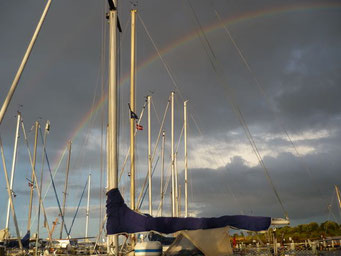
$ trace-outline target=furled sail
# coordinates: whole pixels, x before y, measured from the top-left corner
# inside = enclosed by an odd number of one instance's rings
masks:
[[[239,215],[223,216],[215,218],[197,218],[189,217],[185,218],[169,217],[153,217],[148,215],[144,215],[136,212],[127,207],[118,189],[111,189],[107,194],[107,235],[123,233],[134,233],[148,231],[154,231],[166,234],[173,233],[182,230],[189,230],[208,229],[219,228],[229,226],[241,229],[255,231],[267,230],[271,223],[271,217],[263,217]]]
[[[22,237],[21,242],[23,246],[23,248],[29,248],[30,236],[30,231],[27,231],[27,232],[23,238]],[[6,242],[6,247],[10,248],[19,247],[19,244],[17,240],[10,240]]]

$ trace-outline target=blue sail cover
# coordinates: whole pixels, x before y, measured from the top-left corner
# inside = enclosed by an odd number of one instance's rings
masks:
[[[27,231],[27,232],[23,238],[22,237],[21,241],[23,248],[29,248],[30,236],[30,231]],[[18,240],[10,240],[12,241],[8,241],[5,245],[7,246],[5,247],[11,248],[15,248],[17,247],[18,249],[19,245]]]
[[[107,222],[106,226],[108,235],[123,233],[133,233],[149,231],[154,231],[165,234],[174,233],[181,230],[187,230],[210,229],[228,226],[246,230],[255,231],[267,230],[271,223],[271,217],[262,217],[238,215],[217,217],[218,218],[196,218],[190,217],[186,218],[168,217],[153,217],[149,215],[143,215],[131,210],[125,203],[118,189],[112,189],[107,194]]]

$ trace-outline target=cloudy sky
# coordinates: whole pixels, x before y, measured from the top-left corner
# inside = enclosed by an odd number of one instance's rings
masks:
[[[321,222],[326,220],[341,221],[340,212],[337,208],[334,184],[340,185],[341,104],[339,100],[341,93],[341,1],[301,1],[203,0],[165,1],[155,0],[141,1],[122,1],[119,6],[119,17],[123,31],[120,35],[119,67],[120,93],[119,101],[120,169],[123,163],[129,142],[129,120],[130,12],[133,3],[138,10],[136,71],[137,113],[141,112],[146,96],[152,94],[152,140],[155,147],[160,124],[171,90],[176,92],[175,142],[179,144],[177,163],[183,199],[184,160],[183,139],[180,135],[183,124],[183,100],[189,100],[189,191],[190,213],[194,216],[217,216],[227,214],[244,214],[283,217],[284,213],[250,142],[254,142],[283,205],[294,225],[314,221]],[[106,1],[78,0],[59,0],[53,2],[27,65],[0,129],[5,151],[7,170],[11,169],[17,110],[21,111],[32,152],[34,133],[31,127],[38,119],[43,129],[47,119],[51,122],[51,130],[47,137],[47,150],[51,171],[56,172],[55,181],[58,198],[62,201],[67,155],[66,148],[68,140],[72,140],[72,149],[66,223],[70,225],[88,175],[92,173],[91,200],[91,219],[89,235],[96,237],[104,210],[105,170],[101,171],[101,146],[105,150],[106,101],[102,94],[107,87],[107,40]],[[0,2],[0,102],[3,102],[46,2],[42,0],[17,1],[5,0]],[[15,204],[21,232],[26,233],[28,211],[30,168],[27,150],[21,130],[14,186]],[[137,184],[139,193],[147,170],[147,114],[140,120],[145,129],[137,133]],[[48,188],[51,181],[45,159],[43,189],[46,194],[45,203],[49,225],[58,215],[58,208],[52,187]],[[155,171],[153,182],[154,209],[158,208],[161,166],[160,148],[158,144],[154,161]],[[0,181],[0,228],[5,227],[7,196],[3,170],[1,166]],[[84,235],[86,198],[84,197],[72,233],[74,237]],[[169,175],[170,141],[170,112],[165,121],[166,141],[165,180]],[[120,183],[121,192],[129,199],[128,185],[129,179],[126,169]],[[42,143],[39,137],[37,168],[39,178],[42,164]],[[164,211],[169,215],[169,187]],[[37,212],[36,194],[32,214]],[[37,227],[36,218],[31,226],[34,233]],[[147,197],[142,208],[147,209]],[[60,224],[55,234],[59,234]]]

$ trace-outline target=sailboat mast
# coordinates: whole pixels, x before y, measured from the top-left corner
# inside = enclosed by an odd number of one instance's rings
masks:
[[[89,205],[90,201],[90,197],[91,185],[91,174],[89,174],[88,179],[88,192],[87,203],[86,214],[86,218],[85,235],[86,240],[88,236],[88,230],[89,220],[90,204]]]
[[[31,218],[32,210],[33,196],[34,184],[34,180],[33,171],[31,175],[30,188],[30,195],[29,208],[28,219],[27,230],[29,233],[31,226]],[[34,144],[33,161],[33,166],[35,170],[36,162],[37,144],[38,134],[39,123],[37,120],[35,123],[35,135]]]
[[[44,167],[45,156],[44,154],[45,152],[47,135],[50,129],[50,124],[49,120],[47,120],[45,126],[43,142],[43,148],[41,162],[40,182],[40,185],[36,183],[38,195],[38,208],[37,227],[36,245],[35,248],[35,255],[38,255],[38,243],[40,232],[40,215],[41,209],[43,204],[42,203],[43,198],[41,197],[43,186],[43,177],[44,171],[43,173]],[[45,211],[46,210],[42,209],[44,214],[44,222],[47,221]],[[52,234],[53,233],[49,234],[50,241],[50,243],[52,238]],[[34,167],[32,170],[32,174],[33,174],[33,170],[34,169],[35,172],[35,169]],[[34,172],[33,176],[36,176]],[[37,181],[35,177],[34,181]]]
[[[48,232],[49,238],[49,243],[53,242],[52,241],[52,239],[50,236],[50,229],[47,221],[46,212],[43,203],[41,195],[41,188],[39,188],[38,180],[37,178],[35,169],[33,165],[32,155],[30,149],[26,132],[22,118],[21,121],[21,126],[24,138],[25,143],[27,148],[29,160],[32,171],[34,177],[34,181],[37,187],[38,196],[39,198],[39,202],[43,211],[44,217],[46,221],[46,227]],[[47,121],[46,131],[50,130],[49,129],[49,121]],[[39,234],[39,228],[37,231],[37,235],[36,239],[38,240]],[[44,141],[44,151],[46,154],[45,147],[46,143]],[[39,213],[39,207],[38,209],[38,215]],[[38,225],[39,223],[39,218],[38,220]],[[36,244],[36,249],[37,247],[37,242]]]
[[[178,196],[179,198],[178,203],[178,216],[177,217],[181,216],[181,184],[179,184],[178,187],[179,187],[178,190]]]
[[[152,215],[152,165],[151,146],[151,96],[147,96],[148,115],[148,182],[149,186],[148,190],[149,198],[149,215]]]
[[[118,188],[118,172],[117,149],[117,83],[117,67],[116,69],[117,58],[117,1],[111,2],[114,6],[110,8],[108,16],[109,22],[109,69],[108,73],[109,77],[108,100],[108,130],[107,128],[108,144],[107,158],[108,164],[108,190]],[[114,254],[118,256],[118,238],[117,234],[112,236],[108,236],[109,246],[110,248],[111,244],[111,240],[114,248]]]
[[[175,201],[176,215],[174,216],[179,217],[179,188],[178,177],[177,160],[177,152],[175,152],[174,155],[174,161],[175,177]]]
[[[131,60],[130,93],[130,105],[131,111],[135,113],[135,39],[136,31],[135,33],[136,10],[131,10]],[[135,118],[130,117],[130,177],[131,181],[130,194],[131,209],[135,211],[135,154],[135,129],[136,123]]]
[[[341,210],[341,200],[340,191],[337,185],[335,185],[335,188],[338,201],[339,207]]]
[[[117,84],[116,61],[116,57],[117,53],[116,49],[117,37],[116,33],[117,19],[117,10],[110,10],[109,15],[109,26],[110,24],[109,34],[109,82],[108,119],[108,128],[109,146],[108,150],[109,170],[108,170],[110,178],[108,182],[108,190],[118,187],[117,170]]]
[[[19,135],[19,130],[21,118],[21,114],[22,113],[18,112],[15,139],[13,154],[12,165],[10,181],[10,187],[9,187],[12,194],[13,194],[13,186],[15,169],[17,152],[17,147]],[[8,231],[9,226],[10,210],[10,199],[9,197],[7,210],[6,225],[5,227]]]
[[[174,158],[174,92],[171,92],[171,169],[172,187],[171,191],[172,197],[172,217],[174,217],[176,216],[176,212],[175,201],[176,203],[175,194],[175,177]]]
[[[17,85],[19,81],[28,59],[31,53],[33,47],[40,31],[42,25],[48,12],[49,8],[51,4],[52,0],[48,0],[46,4],[45,8],[40,19],[29,44],[26,51],[21,63],[16,74],[9,91],[6,98],[0,111],[0,125],[2,121],[7,110],[9,104],[11,100],[16,89]]]
[[[164,160],[165,142],[165,131],[163,131],[162,133],[162,137],[161,154],[162,163],[161,168],[161,179],[160,184],[161,182],[160,188],[161,196],[160,201],[161,199],[160,212],[160,216],[164,215],[163,214],[163,208],[164,190],[163,186],[164,180]]]
[[[71,155],[71,147],[72,143],[70,139],[68,142],[68,159],[67,163],[66,174],[64,186],[63,200],[62,213],[62,220],[60,234],[60,239],[62,239],[62,236],[64,224],[65,208],[67,192],[68,184],[69,171]]]
[[[1,157],[3,165],[4,172],[7,190],[10,204],[11,210],[12,215],[13,219],[15,225],[17,238],[20,249],[24,248],[23,247],[21,242],[20,233],[18,226],[16,215],[13,202],[13,194],[11,190],[10,191],[10,187],[6,165],[4,153],[2,141],[0,136],[0,143]]]
[[[189,101],[185,101],[184,104],[184,154],[185,158],[184,162],[185,180],[185,217],[188,217],[188,171],[187,152],[187,102]]]

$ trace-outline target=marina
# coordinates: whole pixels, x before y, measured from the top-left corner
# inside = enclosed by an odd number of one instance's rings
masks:
[[[71,2],[65,1],[38,1],[27,4],[22,26],[30,31],[30,37],[23,32],[12,34],[1,24],[6,43],[0,44],[3,68],[1,72],[1,96],[0,125],[1,175],[0,256],[11,255],[201,255],[213,256],[234,255],[341,255],[341,203],[338,176],[339,156],[339,104],[336,97],[340,51],[330,47],[315,56],[310,50],[321,42],[317,34],[322,35],[332,46],[340,40],[334,25],[340,21],[341,4],[337,1],[320,2],[307,0],[301,3],[248,3],[240,4],[215,1],[185,1],[178,6],[168,1],[152,2],[105,0],[94,3],[87,0]],[[3,16],[14,24],[12,4],[4,3],[9,13]],[[317,72],[311,72],[320,64],[322,58],[331,63]],[[312,44],[311,49],[298,49],[300,40]],[[324,17],[324,22],[309,26],[316,16]],[[10,54],[20,45],[22,56]],[[318,95],[323,97],[308,104]]]

